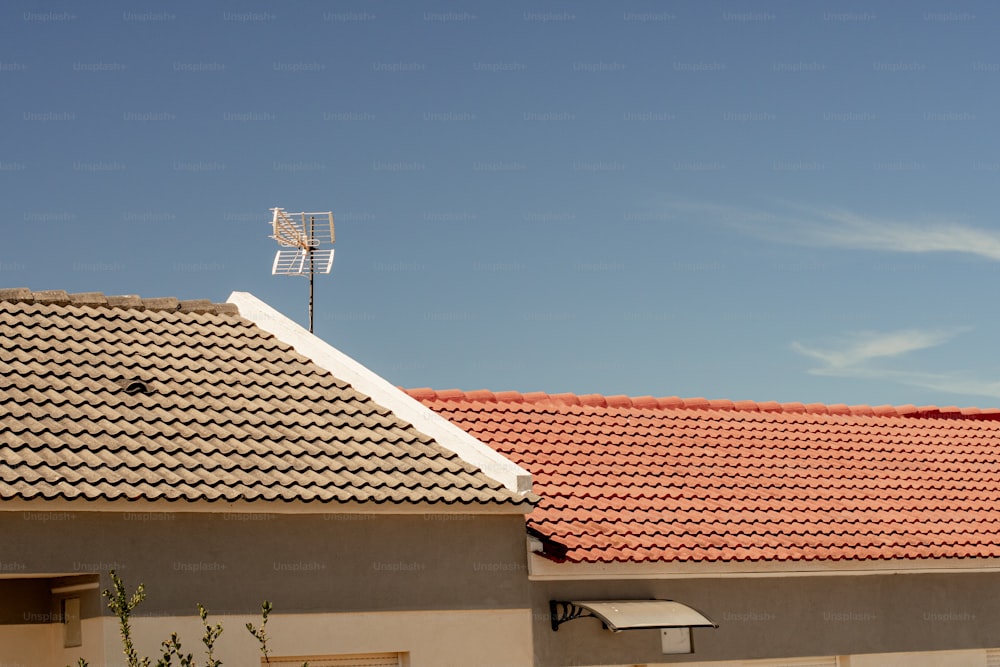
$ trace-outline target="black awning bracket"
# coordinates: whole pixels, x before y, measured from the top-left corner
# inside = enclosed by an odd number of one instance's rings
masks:
[[[565,601],[551,599],[549,604],[552,630],[556,632],[561,624],[578,618],[593,617],[601,621],[603,626],[613,632],[631,629],[718,627],[716,623],[697,610],[681,603],[670,600],[647,599],[641,600]]]
[[[550,610],[551,626],[553,631],[558,631],[559,625],[578,618],[587,617],[594,617],[594,614],[582,607],[576,606],[573,602],[550,600],[549,604]]]

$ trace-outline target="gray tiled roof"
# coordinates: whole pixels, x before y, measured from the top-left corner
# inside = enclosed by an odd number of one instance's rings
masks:
[[[291,501],[403,503],[518,504],[532,501],[512,492],[391,413],[239,315],[235,305],[195,301],[14,290],[0,290],[0,499]]]

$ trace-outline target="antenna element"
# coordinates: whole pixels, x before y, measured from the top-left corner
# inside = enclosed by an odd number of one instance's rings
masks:
[[[279,245],[290,249],[277,251],[272,266],[272,275],[309,276],[309,332],[313,333],[314,308],[313,310],[314,278],[315,273],[329,274],[332,268],[334,249],[321,247],[325,243],[334,244],[334,221],[332,212],[310,212],[288,213],[281,208],[272,208],[273,214],[272,224],[273,232],[271,236]]]

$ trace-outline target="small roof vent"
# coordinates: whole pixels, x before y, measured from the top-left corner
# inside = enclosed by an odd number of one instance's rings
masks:
[[[138,378],[120,378],[114,382],[125,391],[128,395],[143,394],[149,395],[153,393],[151,386],[148,382]]]

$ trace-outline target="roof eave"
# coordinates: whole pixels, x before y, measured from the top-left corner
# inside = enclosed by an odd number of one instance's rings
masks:
[[[906,574],[1000,572],[1000,558],[910,558],[854,560],[716,561],[688,562],[654,561],[635,562],[611,561],[587,562],[556,561],[539,553],[528,553],[529,579],[539,581],[626,580],[733,578],[820,576],[852,576]]]
[[[0,512],[21,512],[25,518],[52,521],[79,513],[123,513],[133,515],[167,515],[189,513],[231,515],[269,516],[314,514],[335,516],[372,515],[451,515],[524,514],[531,510],[531,504],[527,500],[520,502],[473,502],[451,501],[426,502],[358,501],[250,500],[229,501],[224,499],[209,500],[170,499],[48,498],[4,498],[0,499]]]

